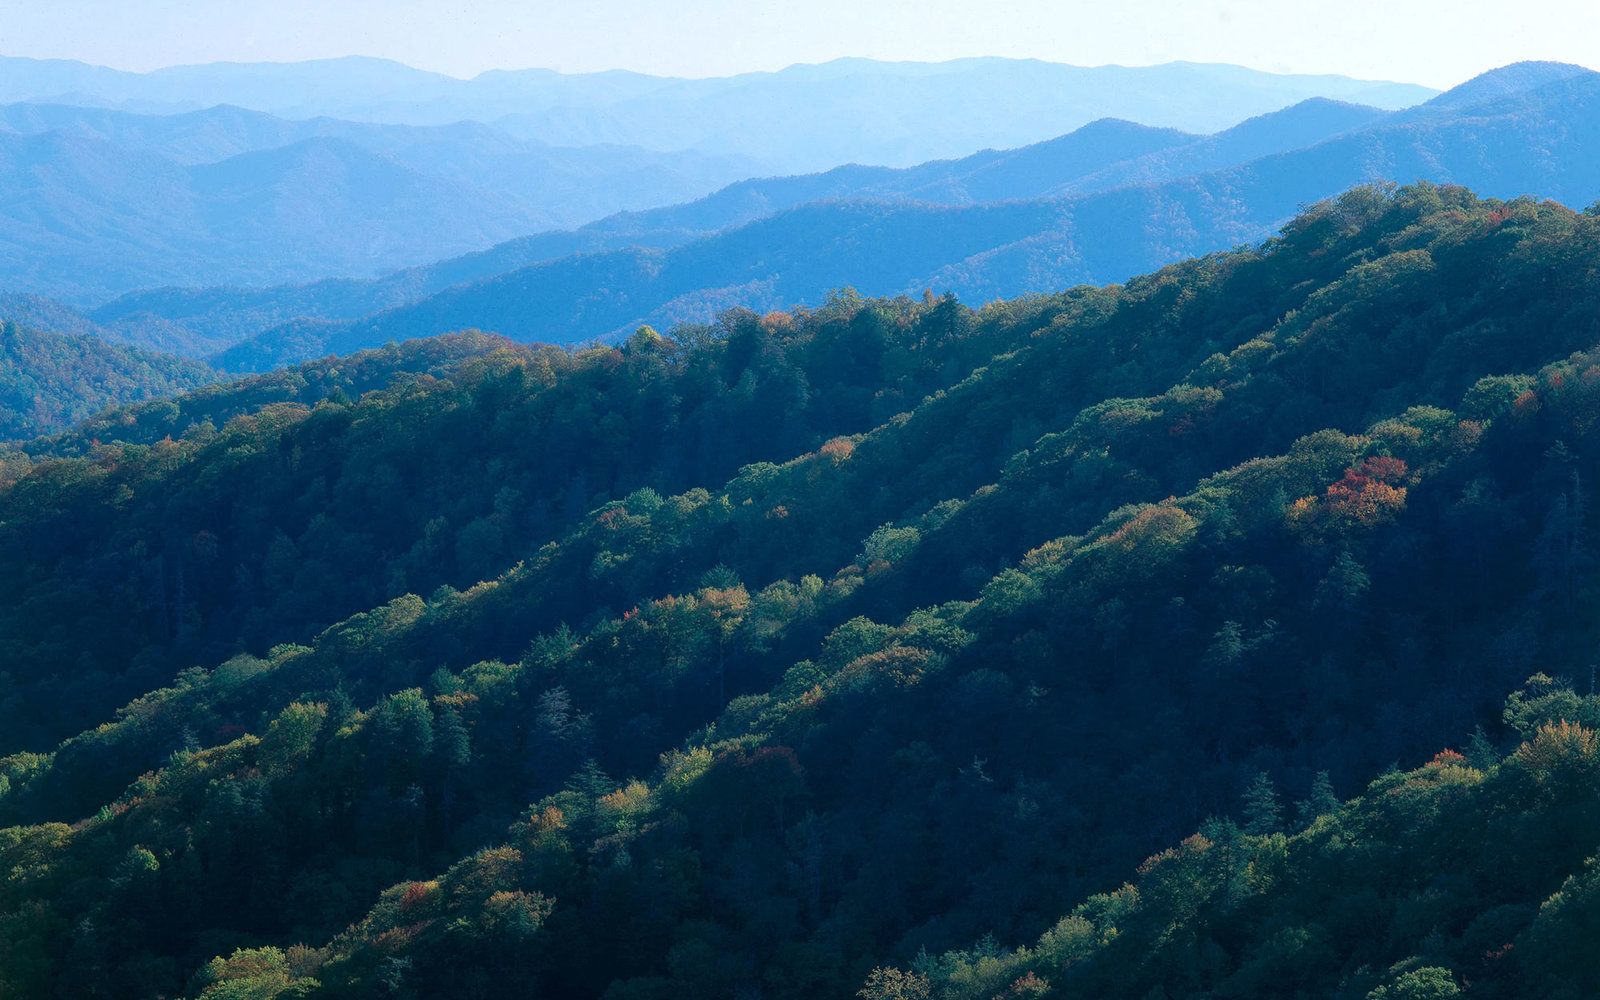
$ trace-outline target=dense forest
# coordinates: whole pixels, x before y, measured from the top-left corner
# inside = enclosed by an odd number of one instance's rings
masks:
[[[18,441],[65,430],[94,414],[114,406],[181,392],[216,380],[216,372],[201,362],[108,343],[87,334],[49,332],[15,322],[10,316],[13,301],[0,301],[0,441]]]
[[[1190,260],[1123,284],[967,307],[951,296],[870,300],[843,289],[817,309],[745,312],[582,350],[516,344],[480,333],[419,341],[116,410],[5,455],[0,514],[0,996],[254,998],[306,996],[828,997],[906,1000],[1060,997],[1590,997],[1600,988],[1600,695],[1596,694],[1592,485],[1600,474],[1600,213],[1421,184],[1359,189],[1309,208],[1264,244]]]

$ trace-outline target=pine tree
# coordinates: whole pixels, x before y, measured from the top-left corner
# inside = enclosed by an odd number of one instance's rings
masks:
[[[469,734],[458,713],[454,708],[446,706],[438,711],[434,728],[434,752],[443,766],[450,771],[464,767],[470,762],[471,755]]]
[[[579,769],[570,776],[565,783],[566,791],[573,794],[563,800],[570,809],[569,821],[573,830],[582,838],[592,837],[596,829],[600,810],[600,800],[614,791],[617,786],[593,758],[588,758]]]
[[[1489,738],[1481,724],[1476,726],[1474,732],[1467,745],[1465,755],[1470,766],[1485,771],[1499,762],[1502,756],[1499,750]]]
[[[1282,813],[1279,795],[1270,777],[1263,771],[1258,774],[1243,796],[1244,831],[1250,835],[1261,836],[1280,831],[1282,823]]]
[[[1328,771],[1319,771],[1316,776],[1308,797],[1296,804],[1296,823],[1302,828],[1308,827],[1320,816],[1337,814],[1341,804],[1333,790]]]
[[[435,726],[434,752],[442,773],[441,790],[441,807],[445,824],[448,829],[453,821],[457,795],[457,778],[471,762],[470,735],[458,712],[452,707],[446,706],[439,710]]]
[[[1314,603],[1319,610],[1338,611],[1348,613],[1358,609],[1363,596],[1370,587],[1370,578],[1361,563],[1347,549],[1342,551],[1316,589]]]

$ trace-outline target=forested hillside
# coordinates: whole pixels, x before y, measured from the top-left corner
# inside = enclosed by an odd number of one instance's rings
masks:
[[[89,334],[56,334],[17,324],[11,317],[13,303],[0,301],[0,441],[16,441],[62,431],[105,408],[175,393],[213,381],[218,375],[201,362],[105,343]]]
[[[969,308],[950,297],[871,299],[840,291],[817,309],[724,312],[718,320],[575,352],[475,335],[420,342],[124,410],[8,457],[0,507],[0,734],[0,991],[9,996],[420,996],[989,998],[1043,996],[1444,998],[1593,995],[1600,790],[1591,488],[1600,467],[1600,218],[1557,205],[1425,185],[1359,189],[1309,208],[1266,243],[1183,262],[1142,278]]]

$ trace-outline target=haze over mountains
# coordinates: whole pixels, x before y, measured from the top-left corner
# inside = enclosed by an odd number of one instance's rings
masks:
[[[1596,480],[1600,469],[1600,214],[1600,186],[1600,74],[1557,63],[1516,63],[1401,111],[1318,93],[1225,127],[1111,116],[946,159],[744,178],[761,150],[970,141],[989,101],[1049,104],[1048,66],[991,61],[889,68],[850,61],[727,82],[505,74],[459,82],[356,59],[297,67],[192,67],[135,77],[66,64],[34,65],[53,101],[0,105],[0,480],[0,1000],[546,996],[590,1000],[1123,1000],[1580,1000],[1600,996],[1600,719]],[[292,117],[290,104],[413,101],[419,120],[549,87],[512,117],[438,125]],[[1167,114],[1190,113],[1206,79],[1267,86],[1248,71],[1163,67],[1090,76],[1131,102],[1159,78]],[[156,113],[202,93],[283,106]],[[527,130],[564,128],[580,143],[625,133],[630,146],[545,147]],[[32,78],[0,61],[0,91]],[[926,135],[905,131],[942,94]],[[529,233],[563,211],[584,224]]]
[[[1270,74],[1234,66],[1178,63],[1149,67],[1080,67],[1029,60],[987,58],[931,63],[887,63],[855,58],[722,78],[676,79],[620,71],[569,75],[547,70],[491,71],[465,81],[373,58],[351,58],[291,64],[208,64],[132,74],[71,62],[0,58],[0,102],[50,102],[167,112],[230,104],[297,119],[321,116],[399,124],[496,123],[517,135],[562,147],[609,143],[757,157],[775,172],[815,171],[850,161],[905,166],[933,158],[964,155],[978,148],[1018,146],[1066,132],[1099,117],[1112,116],[1159,126],[1210,132],[1315,95],[1391,108],[1413,105],[1435,93],[1425,87],[1338,77]]]
[[[1219,65],[1087,69],[1013,60],[976,60],[930,65],[851,61],[720,80],[666,80],[622,73],[570,77],[539,71],[458,81],[372,60],[254,66],[218,65],[129,74],[68,63],[0,58],[0,101],[0,131],[0,289],[47,295],[83,308],[134,289],[164,286],[267,286],[341,277],[369,278],[538,232],[568,229],[613,213],[685,202],[737,179],[833,166],[843,162],[903,163],[1050,138],[1104,114],[1203,131],[1316,94],[1403,103],[1428,96],[1426,89],[1329,77],[1286,77]],[[381,97],[413,112],[388,114],[370,105]],[[414,109],[449,106],[432,118]]]
[[[1468,185],[1503,198],[1534,192],[1580,206],[1600,197],[1600,74],[1557,64],[1522,64],[1486,74],[1419,107],[1396,113],[1315,98],[1207,137],[1106,119],[1044,143],[900,169],[847,166],[816,175],[741,181],[696,202],[609,217],[567,234],[515,240],[486,252],[368,282],[333,282],[276,290],[167,290],[130,294],[88,315],[126,341],[212,357],[228,369],[250,370],[457,328],[490,328],[515,339],[571,342],[627,332],[640,323],[702,322],[731,305],[762,309],[823,300],[829,289],[852,285],[869,295],[953,291],[969,302],[1126,278],[1175,260],[1264,238],[1302,206],[1366,181],[1427,179]]]
[[[331,275],[372,275],[488,246],[529,232],[570,227],[612,212],[696,197],[757,169],[750,159],[626,148],[556,149],[473,123],[428,128],[363,124],[323,119],[297,123],[229,106],[163,118],[51,104],[0,107],[0,218],[6,222],[0,245],[0,286],[90,304],[135,287],[175,284],[272,284],[304,282]]]
[[[869,295],[952,291],[971,302],[1128,278],[1175,260],[1264,238],[1300,207],[1362,182],[1426,178],[1506,197],[1534,191],[1579,206],[1600,197],[1600,76],[1577,66],[1529,63],[1493,71],[1414,108],[1394,112],[1317,96],[1210,135],[1105,118],[1044,142],[900,168],[849,165],[814,174],[741,180],[695,201],[615,214],[574,229],[516,237],[489,249],[364,280],[341,278],[301,284],[303,275],[340,271],[338,260],[428,259],[449,247],[539,228],[534,195],[561,202],[560,184],[507,182],[516,169],[569,181],[595,211],[605,200],[662,198],[671,184],[708,186],[709,171],[737,171],[735,161],[642,151],[543,149],[479,123],[432,127],[284,119],[232,107],[164,117],[54,104],[0,107],[0,147],[22,151],[5,160],[15,226],[5,287],[63,298],[80,309],[29,307],[41,325],[195,357],[247,371],[454,329],[486,328],[516,339],[568,343],[626,333],[642,323],[704,322],[730,305],[766,309],[821,302],[831,289],[852,286]],[[66,285],[44,271],[72,258],[73,233],[86,253]],[[69,190],[75,177],[95,181],[40,212],[29,199]],[[195,254],[208,255],[230,278],[206,280]],[[141,287],[93,309],[92,280],[105,293]],[[251,289],[289,272],[288,285]]]

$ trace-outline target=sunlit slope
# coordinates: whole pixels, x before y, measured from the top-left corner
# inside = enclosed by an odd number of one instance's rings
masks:
[[[887,980],[971,997],[1135,981],[1150,989],[1278,996],[1268,948],[1306,947],[1289,988],[1310,995],[1483,981],[1512,994],[1583,981],[1562,935],[1582,932],[1593,736],[1577,696],[1501,718],[1502,700],[1536,670],[1580,676],[1594,646],[1587,561],[1600,234],[1594,219],[1548,203],[1481,201],[1462,190],[1413,186],[1387,196],[1365,189],[1307,211],[1267,245],[1189,262],[1126,284],[968,310],[951,300],[836,300],[815,313],[727,314],[719,325],[577,354],[506,347],[360,397],[270,408],[156,447],[105,445],[87,458],[45,461],[4,494],[11,673],[43,730],[91,665],[147,693],[50,753],[7,757],[2,834],[7,985],[25,997],[55,986],[139,996],[183,990],[463,995],[509,977],[560,996],[849,995]],[[1347,835],[1327,820],[1287,842],[1252,786],[1264,771],[1281,796],[1333,817],[1374,844],[1328,883],[1307,855]],[[1331,889],[1395,928],[1383,942],[1352,939],[1320,896]],[[1138,862],[1231,813],[1249,832],[1217,824],[1137,876],[1138,893],[1081,901],[1135,878]],[[1422,766],[1446,746],[1473,754],[1379,781],[1361,805],[1334,807],[1391,764]],[[1158,880],[1192,862],[1205,874],[1188,896]],[[1549,850],[1517,847],[1518,830],[1550,837]],[[1369,900],[1362,885],[1415,894]],[[1546,904],[1572,875],[1572,902]],[[1561,691],[1538,680],[1523,700]],[[50,530],[70,517],[82,540]]]

